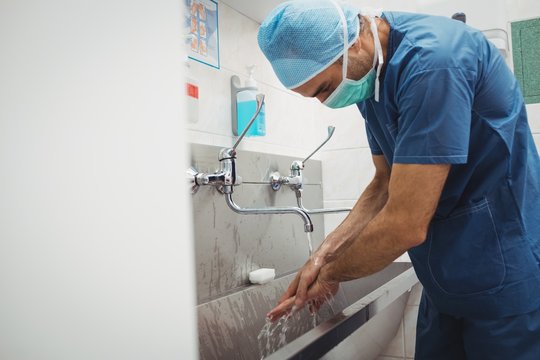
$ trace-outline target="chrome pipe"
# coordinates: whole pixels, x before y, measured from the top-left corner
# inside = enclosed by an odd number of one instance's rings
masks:
[[[298,208],[299,208],[303,210],[307,213],[311,215],[318,214],[328,214],[345,212],[349,212],[353,209],[351,208],[333,208],[311,209],[306,209],[303,205],[302,196],[297,193],[297,202]]]
[[[227,204],[231,210],[239,214],[246,215],[260,215],[283,214],[295,214],[299,215],[302,219],[304,223],[304,232],[313,232],[313,224],[309,215],[305,210],[299,208],[293,207],[288,207],[280,208],[276,207],[262,208],[242,208],[236,204],[232,198],[232,193],[225,193],[225,199]]]

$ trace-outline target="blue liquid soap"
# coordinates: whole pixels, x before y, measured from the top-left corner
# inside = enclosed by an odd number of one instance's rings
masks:
[[[259,92],[257,84],[253,76],[255,66],[253,65],[248,67],[249,73],[249,77],[246,81],[244,87],[236,95],[237,119],[236,118],[237,124],[238,135],[240,135],[249,123],[256,111],[257,105],[256,97]],[[265,113],[265,108],[263,103],[263,107],[252,125],[249,129],[246,135],[251,137],[258,136],[266,136]]]
[[[257,106],[256,100],[248,100],[246,101],[237,101],[237,112],[238,130],[238,134],[242,133],[255,113]],[[250,137],[259,136],[266,136],[265,117],[265,106],[264,104],[259,114],[254,122],[246,134],[246,136]]]

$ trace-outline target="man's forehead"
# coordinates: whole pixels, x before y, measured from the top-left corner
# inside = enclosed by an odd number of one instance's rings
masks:
[[[332,79],[332,75],[334,72],[334,68],[335,63],[328,68],[323,71],[314,77],[304,84],[296,88],[292,89],[295,92],[307,97],[313,97],[317,96],[319,92],[323,90],[328,84]]]

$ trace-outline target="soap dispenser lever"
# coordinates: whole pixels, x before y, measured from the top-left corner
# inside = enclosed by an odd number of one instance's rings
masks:
[[[245,128],[239,136],[239,137],[236,142],[233,146],[232,149],[235,151],[240,142],[241,142],[252,125],[258,116],[264,104],[264,100],[265,96],[264,94],[257,94],[256,99],[256,110],[250,121],[248,123]]]

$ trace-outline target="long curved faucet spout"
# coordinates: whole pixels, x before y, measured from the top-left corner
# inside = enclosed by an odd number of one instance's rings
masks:
[[[304,231],[310,233],[308,232],[313,232],[313,224],[309,215],[305,210],[299,208],[293,207],[287,207],[281,208],[277,207],[261,208],[242,208],[235,203],[232,197],[232,193],[226,193],[225,196],[226,202],[230,209],[235,212],[239,214],[246,215],[256,215],[279,214],[296,214],[300,216],[304,222]]]

